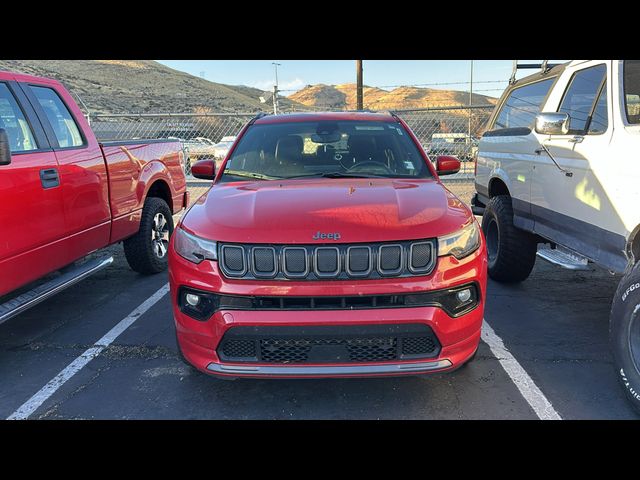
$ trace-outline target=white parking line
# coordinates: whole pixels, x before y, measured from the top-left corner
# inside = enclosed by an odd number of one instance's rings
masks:
[[[26,419],[32,414],[63,385],[93,359],[97,356],[140,317],[163,297],[169,290],[168,283],[163,286],[144,302],[123,319],[100,339],[90,348],[72,362],[35,394],[7,418],[7,420],[19,420]]]
[[[529,404],[541,420],[563,420],[549,401],[520,364],[505,346],[503,341],[488,324],[485,319],[482,329],[482,339],[489,347],[494,356],[496,357],[506,372]]]

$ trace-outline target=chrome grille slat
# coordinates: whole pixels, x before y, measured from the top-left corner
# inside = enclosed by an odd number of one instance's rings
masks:
[[[231,244],[219,244],[219,263],[222,273],[227,277],[248,279],[303,280],[337,280],[406,277],[430,274],[435,267],[437,259],[437,245],[434,239],[423,240],[361,244],[274,245],[254,244],[247,245]]]

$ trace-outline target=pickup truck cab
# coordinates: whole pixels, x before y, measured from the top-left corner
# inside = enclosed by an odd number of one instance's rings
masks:
[[[256,117],[242,130],[217,174],[213,159],[193,164],[193,176],[213,180],[212,186],[183,216],[170,243],[169,264],[170,287],[179,349],[188,363],[204,373],[228,377],[310,377],[412,375],[454,370],[472,359],[478,347],[483,316],[486,282],[486,253],[479,225],[468,207],[443,186],[434,167],[408,126],[395,115],[356,112],[270,115]],[[440,157],[435,162],[440,175],[458,172],[461,163],[453,157]]]
[[[7,301],[8,294],[50,273],[67,266],[95,251],[117,242],[123,242],[127,260],[133,269],[142,273],[154,273],[166,270],[169,236],[173,230],[172,215],[187,206],[186,180],[182,167],[181,147],[177,142],[145,140],[99,143],[77,105],[63,86],[54,80],[0,71],[0,222],[2,229],[0,254],[0,323],[92,272],[109,264],[108,260],[88,262],[76,269],[70,268],[52,283],[38,286],[37,290],[25,292],[21,289],[20,298]]]
[[[472,203],[475,213],[483,213],[483,225],[489,257],[489,275],[497,281],[518,282],[527,278],[538,256],[565,268],[584,269],[590,261],[623,276],[612,306],[610,321],[611,340],[618,374],[627,394],[640,411],[640,160],[640,61],[590,60],[571,62],[543,69],[510,85],[498,103],[479,145],[475,185],[477,193]]]

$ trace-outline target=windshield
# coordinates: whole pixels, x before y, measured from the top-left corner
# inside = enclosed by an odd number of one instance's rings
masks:
[[[242,180],[248,178],[264,180],[311,177],[345,177],[428,178],[432,176],[421,153],[402,127],[398,123],[349,121],[317,121],[270,124],[255,124],[246,131],[226,165],[221,178],[221,182]]]

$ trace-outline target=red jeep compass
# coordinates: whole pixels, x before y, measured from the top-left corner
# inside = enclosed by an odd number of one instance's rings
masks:
[[[345,112],[257,116],[243,129],[217,174],[212,160],[201,160],[192,167],[195,177],[214,179],[212,187],[186,213],[171,237],[169,259],[170,284],[179,350],[186,361],[205,373],[234,377],[313,377],[411,375],[451,370],[472,359],[478,346],[483,316],[487,266],[486,251],[481,231],[469,208],[445,188],[436,175],[458,172],[460,164],[454,157],[438,157],[435,168],[406,124],[395,115]]]

